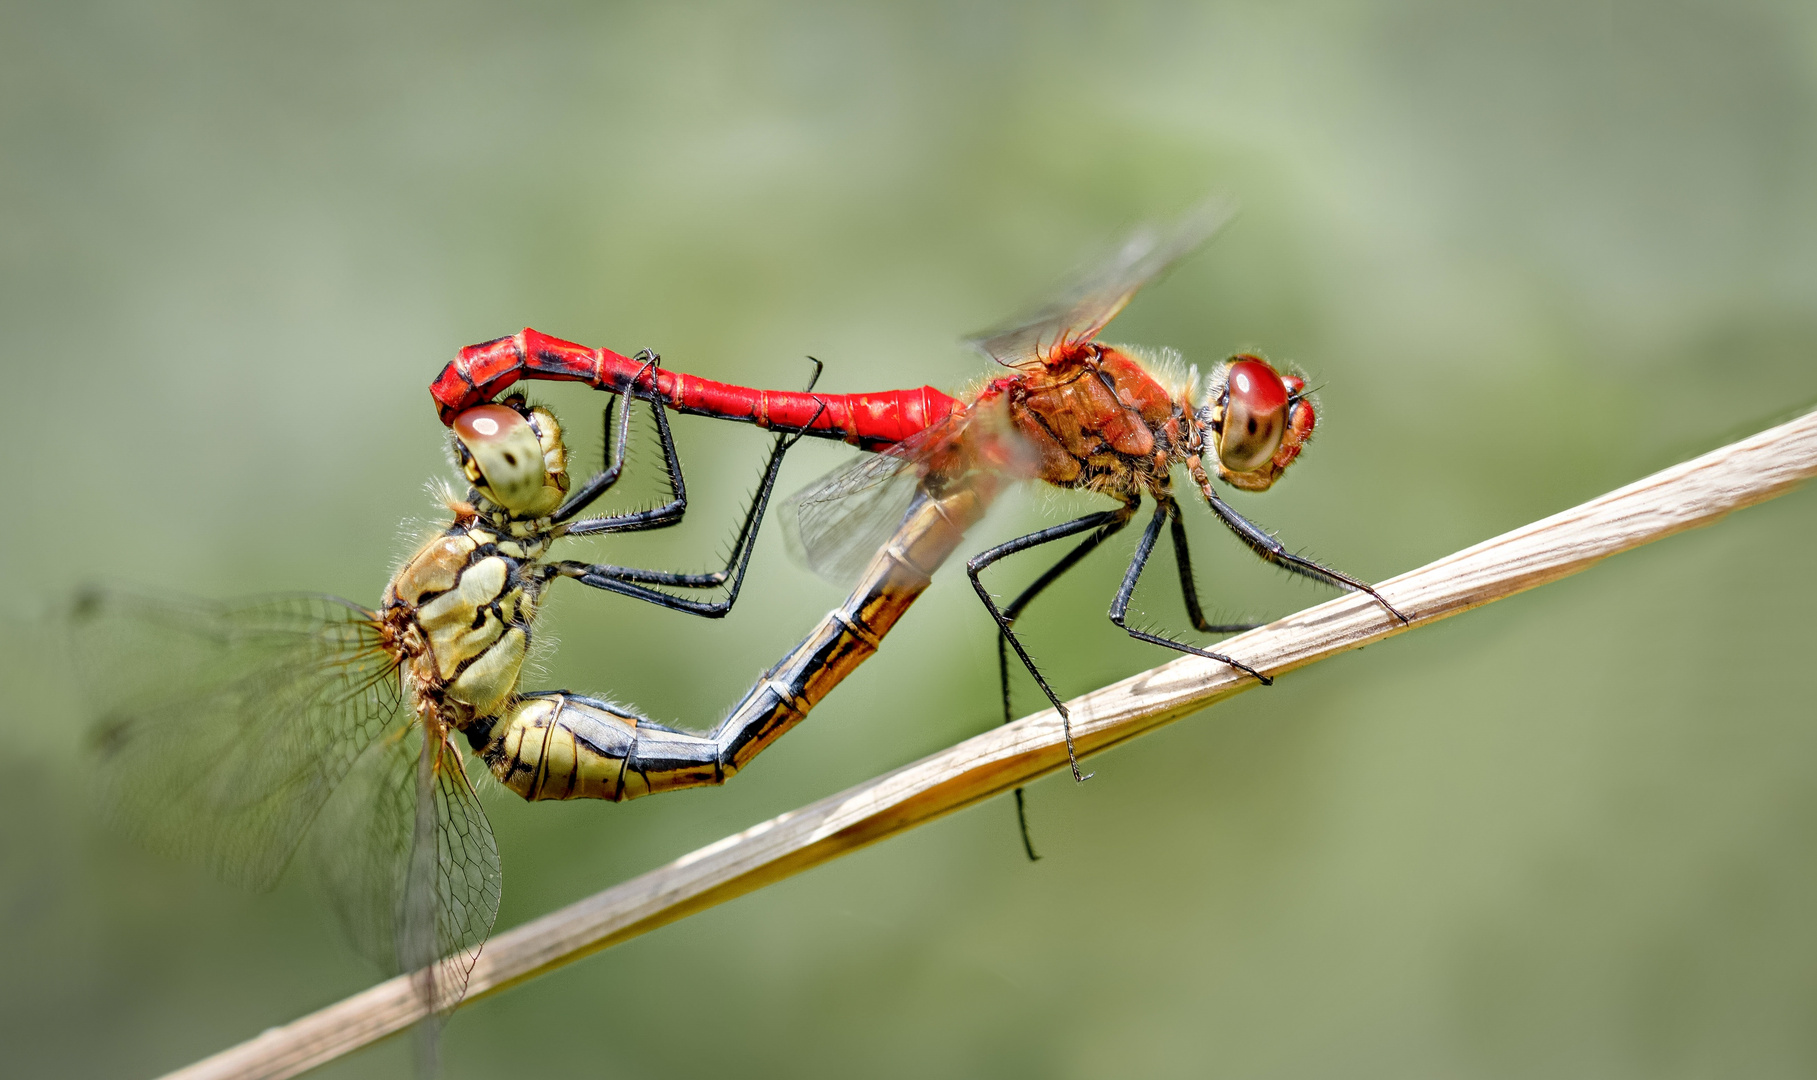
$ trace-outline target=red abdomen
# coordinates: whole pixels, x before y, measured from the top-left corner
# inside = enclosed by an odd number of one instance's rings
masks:
[[[703,379],[658,367],[654,372],[655,391],[669,407],[681,412],[752,423],[767,428],[805,432],[814,436],[840,439],[870,450],[886,448],[945,418],[958,406],[956,400],[932,387],[858,394],[823,394],[755,389]],[[464,348],[430,387],[445,424],[461,411],[488,401],[520,379],[580,381],[600,389],[622,393],[635,381],[640,392],[649,392],[651,375],[644,362],[604,349],[590,349],[527,328],[516,335]]]

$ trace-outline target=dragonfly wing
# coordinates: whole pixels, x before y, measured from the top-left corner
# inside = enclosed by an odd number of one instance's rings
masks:
[[[419,858],[413,862],[413,883],[406,896],[417,896],[425,909],[433,904],[434,945],[427,957],[403,955],[407,969],[431,971],[433,980],[420,989],[425,1001],[438,1013],[448,1013],[460,1002],[477,958],[495,923],[501,896],[502,872],[493,832],[465,767],[466,760],[457,747],[445,740],[439,744],[431,769],[433,788],[428,807],[419,802],[419,824],[426,810],[433,819],[433,859]],[[425,868],[433,873],[433,881],[420,880]],[[415,920],[407,915],[407,926]]]
[[[401,727],[371,745],[357,761],[324,808],[310,835],[310,858],[328,902],[355,948],[388,973],[402,970],[398,937],[414,836],[417,799],[415,768],[421,742],[420,727]]]
[[[444,1013],[457,1006],[482,945],[491,933],[501,895],[502,873],[492,829],[465,770],[466,758],[444,738],[425,742],[423,725],[412,724],[373,744],[353,767],[328,804],[311,836],[312,860],[346,934],[362,952],[385,970],[412,974],[416,990],[430,1013]]]
[[[1142,287],[1214,236],[1235,215],[1235,203],[1216,198],[1207,200],[1170,226],[1144,226],[1131,233],[1112,256],[1076,275],[1056,291],[1052,301],[1021,321],[971,337],[968,342],[1007,367],[1025,367],[1043,362],[1057,352],[1093,339]]]
[[[976,410],[963,409],[876,454],[865,454],[815,480],[784,502],[784,533],[792,557],[834,584],[851,585],[893,533],[912,501],[923,476],[947,450],[959,444]]]
[[[988,392],[967,407],[882,452],[861,457],[814,482],[785,501],[784,527],[791,553],[800,562],[837,584],[850,585],[896,532],[918,490],[925,484],[947,491],[980,474],[1011,482],[1037,474],[1039,462],[1031,447],[1012,425],[1006,397]]]
[[[785,502],[784,522],[785,536],[791,556],[820,576],[843,587],[852,583],[890,536],[912,500],[918,485],[918,474],[909,458],[888,454],[874,454],[860,458],[821,477]]]
[[[424,727],[403,704],[397,666],[375,613],[333,597],[301,594],[232,605],[91,588],[77,602],[70,619],[77,659],[91,676],[103,792],[115,817],[152,846],[201,860],[232,880],[260,889],[272,885],[309,831],[315,865],[332,907],[357,948],[387,970],[426,971],[418,990],[434,1012],[454,1008],[497,914],[502,876],[492,831],[465,770],[467,761],[442,730],[425,746]]]
[[[235,604],[157,597],[112,589],[89,589],[79,599],[70,614],[71,642],[94,713],[100,787],[109,811],[131,832],[156,848],[204,862],[229,879],[254,888],[269,888],[288,863],[300,839],[349,768],[380,735],[401,725],[400,692],[394,656],[385,649],[376,614],[331,596],[295,595]]]

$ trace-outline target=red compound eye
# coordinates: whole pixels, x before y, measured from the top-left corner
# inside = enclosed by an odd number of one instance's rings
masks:
[[[1287,426],[1288,388],[1282,378],[1267,362],[1252,356],[1241,356],[1231,364],[1226,381],[1226,400],[1218,446],[1219,459],[1227,470],[1239,473],[1251,472],[1268,462],[1280,445]]]

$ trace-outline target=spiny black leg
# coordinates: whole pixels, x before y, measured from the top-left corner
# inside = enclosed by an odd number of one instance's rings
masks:
[[[1012,790],[1016,810],[1020,836],[1025,850],[1025,855],[1029,862],[1039,861],[1041,857],[1032,846],[1032,839],[1029,828],[1025,800],[1025,787],[1019,786]]]
[[[1164,501],[1170,506],[1171,538],[1179,574],[1182,596],[1189,619],[1195,629],[1207,633],[1224,633],[1246,631],[1264,624],[1257,623],[1211,624],[1205,619],[1199,598],[1191,565],[1184,519],[1176,502],[1169,495]]]
[[[1130,628],[1126,623],[1127,610],[1140,577],[1166,520],[1178,511],[1178,506],[1165,501],[1158,503],[1155,515],[1141,537],[1137,549],[1109,611],[1109,617],[1114,624],[1136,639],[1225,663],[1254,677],[1264,685],[1271,685],[1273,680],[1251,667],[1226,655],[1206,650],[1162,636]]]
[[[630,400],[625,400],[625,408],[621,416],[616,441],[612,436],[612,422],[613,412],[620,399],[616,396],[609,396],[602,418],[609,463],[602,471],[588,480],[551,516],[555,523],[565,522],[577,514],[617,482],[622,472],[625,460],[631,415]],[[654,370],[658,362],[656,355],[647,353],[648,358],[644,367],[634,379],[632,385]],[[652,400],[652,409],[660,413],[661,403]]]
[[[684,588],[715,588],[726,584],[741,560],[746,557],[751,548],[784,454],[800,439],[799,435],[778,436],[766,463],[764,478],[747,509],[724,569],[706,573],[689,573],[662,571],[603,564],[590,564],[569,560],[556,565],[564,576],[609,578],[616,581]]]
[[[742,578],[742,566],[738,579],[733,580],[732,593],[726,598],[718,601],[698,601],[670,595],[655,589],[620,581],[615,578],[591,572],[584,564],[561,564],[557,569],[561,574],[594,588],[644,600],[666,609],[692,614],[707,618],[719,618],[728,613],[736,598],[736,589]],[[604,571],[613,568],[601,567]]]
[[[1071,731],[1069,713],[1014,633],[1009,621],[980,580],[981,571],[1000,559],[1037,546],[1093,529],[1105,529],[1107,535],[1121,529],[1127,524],[1136,504],[1132,502],[1113,510],[1092,514],[1008,541],[970,559],[967,564],[967,572],[976,592],[998,625],[1001,634],[1009,643],[1062,719],[1070,766],[1077,781],[1087,779],[1079,767]]]
[[[567,535],[574,536],[650,530],[669,527],[679,523],[688,507],[684,478],[664,405],[652,397],[651,403],[662,449],[671,496],[669,503],[652,509],[590,519],[572,523],[565,530]]]
[[[1099,545],[1114,531],[1101,530],[1088,536],[1070,552],[1045,572],[1004,608],[1004,616],[1012,625],[1022,612],[1042,591],[1074,566]],[[1000,632],[997,640],[1003,720],[1005,725],[1014,719],[1009,676],[1007,638]],[[1026,812],[1024,789],[1020,786],[1013,789],[1019,830],[1028,860],[1037,862],[1040,857],[1033,847]]]
[[[555,523],[565,522],[589,505],[617,482],[622,473],[631,410],[628,404],[621,417],[617,440],[613,440],[612,421],[618,397],[610,397],[602,413],[605,442],[609,464],[583,484],[551,517]]]
[[[687,500],[684,478],[664,405],[659,399],[651,396],[650,401],[657,426],[672,498],[670,502],[658,508],[577,522],[567,528],[567,535],[573,536],[650,530],[669,527],[679,523],[686,510]],[[645,349],[637,358],[647,358],[645,368],[637,375],[640,379],[659,364],[659,357]],[[825,368],[821,361],[810,356],[814,369],[806,389],[810,392]],[[813,417],[814,421],[824,412],[826,405],[822,401]],[[619,460],[622,464],[624,437],[621,430]],[[784,452],[793,446],[792,442],[774,452]],[[566,520],[561,515],[556,520]]]
[[[759,490],[748,511],[725,570],[701,574],[686,574],[566,561],[554,564],[557,573],[592,587],[642,599],[666,608],[711,618],[723,617],[735,603],[753,553],[759,524],[768,504],[783,456],[800,436],[778,437],[770,457]],[[650,584],[689,588],[711,588],[727,585],[729,590],[724,598],[714,601],[688,600],[648,587]]]
[[[785,454],[801,440],[801,433],[778,436],[767,461],[761,484],[746,514],[725,569],[709,573],[688,574],[567,561],[553,564],[557,573],[596,588],[646,600],[666,608],[712,618],[723,617],[735,603],[747,571],[763,515],[766,511]],[[726,585],[729,576],[729,591],[721,601],[696,601],[677,597],[646,586],[653,585],[688,588],[712,588]],[[823,403],[813,419],[826,408]]]
[[[1067,572],[1117,530],[1113,528],[1091,534],[1070,552],[1046,571],[1003,609],[1004,618],[1012,626],[1025,608],[1052,583]],[[1014,720],[1010,693],[1007,639],[1001,632],[998,638],[998,650],[1000,673],[1000,685],[1003,708],[1003,724]]]
[[[662,515],[678,504],[685,512],[686,492],[678,457],[661,401],[651,399],[664,449],[674,501],[666,507],[579,523],[566,529],[567,535],[587,535],[596,533],[641,531],[670,526],[674,521],[665,519],[653,524],[643,520],[651,515]],[[725,570],[709,574],[674,574],[608,566],[623,580],[680,587],[712,588],[724,583],[738,552],[755,531],[762,512],[759,500],[754,498],[743,521]],[[798,442],[802,433],[778,435],[765,471],[772,484],[782,456]],[[822,372],[824,364],[810,356],[815,369],[806,387],[810,392]],[[821,400],[809,426],[825,412],[827,405]],[[767,493],[759,493],[767,501]]]
[[[1324,583],[1368,594],[1392,615],[1406,625],[1410,621],[1370,585],[1334,569],[1286,551],[1279,541],[1235,511],[1218,496],[1209,483],[1201,484],[1201,490],[1211,508],[1231,531],[1262,559],[1289,571]]]

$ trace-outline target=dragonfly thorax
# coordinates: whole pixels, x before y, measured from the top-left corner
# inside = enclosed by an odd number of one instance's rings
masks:
[[[384,616],[398,641],[407,643],[404,672],[409,690],[419,699],[453,707],[446,719],[458,726],[475,717],[493,714],[515,696],[530,642],[542,577],[529,571],[549,547],[547,538],[513,539],[474,523],[457,523],[419,549],[397,573],[385,595]]]

